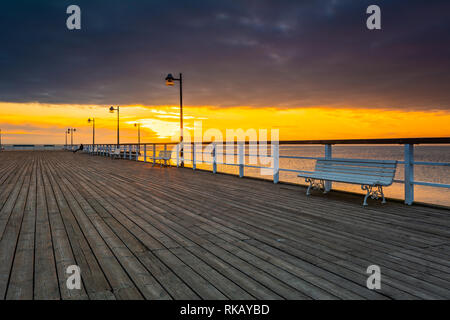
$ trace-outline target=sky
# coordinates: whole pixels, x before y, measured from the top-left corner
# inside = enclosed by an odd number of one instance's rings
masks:
[[[281,140],[450,136],[450,23],[448,17],[450,1],[391,0],[387,1],[321,0],[268,1],[264,0],[191,0],[151,1],[135,0],[43,1],[7,0],[0,6],[0,128],[3,134],[3,143],[64,143],[64,132],[69,127],[77,128],[75,143],[91,141],[91,125],[86,122],[89,117],[95,117],[97,142],[115,143],[115,115],[108,112],[109,105],[121,105],[121,142],[137,142],[135,122],[142,123],[142,142],[169,140],[178,134],[178,85],[166,87],[163,80],[168,73],[183,73],[184,116],[187,129],[192,128],[194,121],[203,121],[203,129],[279,129]],[[81,30],[68,30],[66,26],[66,8],[73,3],[81,7]],[[366,7],[376,3],[381,9],[381,30],[368,30],[366,26]]]

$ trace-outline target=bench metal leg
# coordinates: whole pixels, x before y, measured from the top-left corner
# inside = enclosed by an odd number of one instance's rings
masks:
[[[312,179],[305,179],[305,182],[309,182],[310,183],[307,189],[306,195],[309,196],[311,194],[310,191],[313,185]]]
[[[364,198],[363,206],[367,206],[367,200],[369,196],[373,199],[379,199],[381,196],[382,200],[382,204],[385,204],[386,202],[383,191],[383,187],[381,186],[376,186],[362,185],[361,188],[363,190],[367,190],[367,192]]]
[[[381,195],[382,199],[382,204],[385,204],[386,202],[383,191],[383,187],[381,186],[378,187],[378,191]]]
[[[317,183],[316,180],[317,179],[307,178],[306,177],[305,182],[309,183],[309,184],[306,195],[309,196],[311,193],[311,189],[319,190],[323,190],[323,193],[327,193],[326,189],[325,188],[325,184],[324,180],[319,180]]]
[[[367,205],[367,200],[370,195],[371,189],[371,187],[367,186],[362,186],[363,191],[364,190],[367,190],[367,192],[364,198],[363,206],[367,206],[368,204]]]

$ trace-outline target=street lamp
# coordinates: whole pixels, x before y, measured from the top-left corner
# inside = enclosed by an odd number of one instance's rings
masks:
[[[68,132],[69,131],[65,130],[65,150],[67,150],[67,136]]]
[[[2,131],[0,128],[0,151],[4,150],[3,149],[2,144]]]
[[[92,143],[94,148],[95,142],[95,118],[89,118],[88,121],[88,123],[91,123],[92,122],[93,129],[93,133],[91,134],[93,134]]]
[[[69,128],[67,131],[67,133],[71,135],[71,149],[73,152],[73,133],[76,132],[76,128]]]
[[[110,113],[114,113],[114,111],[117,111],[117,146],[119,147],[120,142],[119,135],[119,120],[120,108],[118,105],[117,108],[114,108],[112,105],[109,109]]]
[[[172,86],[174,85],[174,81],[179,81],[180,86],[180,142],[181,146],[180,151],[181,164],[182,168],[184,166],[183,151],[183,144],[182,146],[183,138],[183,109],[182,90],[182,73],[179,73],[179,78],[175,78],[170,74],[169,73],[165,79],[167,87],[168,86]]]
[[[140,125],[141,127],[140,123],[134,123],[134,126],[138,128],[138,152],[140,152]]]

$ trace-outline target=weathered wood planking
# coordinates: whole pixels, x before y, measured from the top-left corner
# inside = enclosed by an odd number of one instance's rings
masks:
[[[0,152],[0,299],[446,299],[450,298],[450,231],[449,210],[418,206],[406,206],[392,201],[385,205],[374,203],[368,208],[360,207],[360,196],[336,193],[309,198],[304,195],[304,188],[209,173],[187,169],[153,167],[149,164],[67,152]],[[382,289],[374,291],[366,288],[366,268],[372,264],[380,265],[382,274]],[[81,266],[82,290],[68,290],[66,268],[72,264]]]

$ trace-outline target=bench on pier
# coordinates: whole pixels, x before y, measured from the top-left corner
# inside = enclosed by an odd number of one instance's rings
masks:
[[[160,167],[169,165],[170,167],[170,162],[172,154],[172,151],[166,150],[162,150],[161,152],[160,150],[158,156],[154,158],[154,161],[153,166],[159,162],[160,166]]]
[[[113,159],[118,158],[116,157],[121,158],[121,152],[120,148],[117,148],[113,150],[108,153],[109,156]]]
[[[310,195],[312,189],[321,190],[325,193],[329,191],[325,187],[325,181],[333,181],[337,182],[361,185],[361,189],[367,191],[362,205],[367,206],[367,200],[369,196],[373,199],[377,199],[382,198],[382,203],[386,202],[383,191],[383,187],[390,186],[393,182],[397,165],[397,160],[378,160],[356,159],[321,159],[316,161],[314,172],[304,171],[297,176],[305,178],[305,182],[309,183],[306,195]]]

